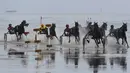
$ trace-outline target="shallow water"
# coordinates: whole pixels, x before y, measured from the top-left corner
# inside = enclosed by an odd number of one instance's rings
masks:
[[[55,46],[49,49],[57,49],[57,51],[54,51],[49,54],[48,54],[45,52],[44,51],[48,48],[44,45],[40,44],[33,44],[27,45],[22,43],[16,44],[16,43],[14,44],[8,44],[4,46],[2,44],[0,45],[1,49],[0,54],[0,70],[4,73],[9,73],[7,72],[13,73],[17,73],[17,72],[21,73],[25,72],[23,73],[67,73],[65,72],[72,73],[110,73],[108,72],[115,73],[115,72],[122,73],[129,73],[129,69],[128,69],[130,64],[128,63],[130,62],[129,55],[129,49],[123,49],[118,45],[114,44],[116,45],[109,47],[108,46],[106,50],[107,50],[106,54],[102,54],[103,51],[100,47],[99,49],[91,47],[87,48],[86,53],[87,54],[82,54],[82,48],[78,48],[78,46],[74,48],[69,48],[69,46],[64,47],[60,46]],[[23,55],[24,57],[25,58],[21,58],[21,56],[15,55],[9,56],[8,54],[8,50],[10,49],[14,49],[18,51],[22,51],[27,52]],[[45,50],[41,53],[37,53],[33,51],[36,49],[40,49]],[[38,56],[41,60],[35,60]]]
[[[8,15],[6,15],[5,20],[1,19],[1,25],[4,25],[5,26],[1,26],[0,46],[1,51],[0,52],[0,70],[4,73],[50,73],[111,73],[128,73],[130,72],[129,69],[130,63],[129,65],[130,60],[129,55],[130,57],[129,50],[130,49],[125,49],[124,47],[117,45],[115,39],[110,37],[109,39],[108,37],[108,42],[107,46],[105,50],[105,54],[102,54],[104,50],[103,51],[102,44],[99,49],[95,48],[95,44],[93,40],[87,46],[86,50],[86,54],[82,54],[82,44],[78,45],[74,43],[73,37],[72,39],[72,43],[68,43],[67,39],[65,36],[64,41],[62,46],[60,46],[58,41],[55,39],[51,41],[52,44],[56,44],[51,48],[58,50],[50,54],[45,54],[47,53],[43,52],[39,54],[35,52],[34,53],[35,49],[40,49],[45,50],[47,49],[46,44],[48,44],[44,42],[47,42],[46,38],[42,37],[44,36],[42,35],[37,36],[40,37],[37,39],[42,39],[42,43],[40,44],[28,44],[30,45],[25,44],[22,42],[16,42],[16,40],[15,35],[8,35],[8,41],[10,41],[10,43],[4,44],[3,41],[3,34],[7,31],[6,28],[8,26],[3,24],[6,24],[11,23],[15,25],[19,23],[20,23],[21,20],[27,17],[29,24],[30,22],[30,27],[26,27],[26,31],[28,31],[32,34],[29,34],[27,38],[25,37],[24,36],[24,41],[28,39],[30,40],[34,40],[34,35],[33,28],[39,27],[39,16],[41,15],[35,16],[31,16],[33,15],[28,16],[24,15],[25,16],[19,15],[21,16],[15,15],[10,15],[10,19]],[[53,18],[46,19],[45,23],[50,23],[54,22],[57,23],[57,28],[56,30],[59,37],[62,33],[64,28],[64,26],[66,23],[70,23],[70,26],[73,26],[73,23],[74,19],[79,21],[84,26],[86,26],[84,17],[86,18],[85,16],[81,17],[77,16],[78,17],[73,16],[62,18],[65,16],[59,17],[61,16],[54,16],[55,17]],[[9,49],[15,49],[15,50],[24,52],[26,51],[25,55],[23,57],[25,58],[21,58],[21,55],[18,56],[18,55],[9,56],[8,53]],[[108,22],[108,29],[111,24],[114,24],[116,28],[121,26],[121,22]],[[129,31],[128,29],[127,36],[129,37],[128,40],[129,42],[130,40],[130,36]],[[84,32],[81,31],[81,37],[85,36]],[[40,57],[41,60],[38,61],[34,59],[38,57]],[[16,18],[19,17],[16,21],[15,17]],[[75,48],[77,49],[79,50],[75,50]],[[50,16],[50,17],[54,17],[52,16]]]

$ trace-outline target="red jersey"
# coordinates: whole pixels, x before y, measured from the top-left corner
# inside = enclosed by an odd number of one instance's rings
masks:
[[[8,27],[8,30],[12,30],[14,28],[12,27]]]

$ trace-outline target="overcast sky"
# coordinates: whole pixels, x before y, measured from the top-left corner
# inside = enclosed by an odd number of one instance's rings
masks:
[[[102,9],[102,13],[130,13],[130,0],[0,0],[0,9],[1,9],[0,11],[1,13],[6,11],[7,10],[16,10],[20,13],[97,13],[101,12],[101,8]]]

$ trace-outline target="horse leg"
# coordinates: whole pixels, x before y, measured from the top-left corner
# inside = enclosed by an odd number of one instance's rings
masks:
[[[15,33],[17,40],[18,41],[19,41],[18,36],[18,32]]]
[[[63,38],[63,34],[61,37],[60,35],[60,44],[62,44],[63,40],[62,36]]]
[[[53,36],[51,35],[49,36],[51,40],[53,40]]]
[[[69,39],[68,43],[70,43],[71,39],[70,41],[70,36],[69,34]]]
[[[100,44],[100,39],[97,40],[98,44]]]
[[[79,40],[78,36],[75,36],[75,42],[78,43],[79,41]]]
[[[127,45],[127,48],[129,48],[129,45],[127,41],[127,37],[124,38],[124,39]]]
[[[18,36],[16,34],[17,42],[18,40]]]
[[[18,42],[20,39],[20,35],[18,35]]]
[[[116,38],[117,42],[117,44],[121,44],[119,42],[119,38]]]
[[[46,37],[48,41],[49,37],[46,33]]]
[[[105,49],[105,38],[102,38],[101,40],[103,45],[103,49]]]
[[[19,40],[21,40],[22,36],[22,34],[19,35]]]
[[[78,34],[78,43],[80,40],[80,36]]]
[[[83,45],[83,54],[85,54],[85,45],[86,37],[88,37],[86,34],[84,38],[83,39],[83,43],[82,41]],[[88,41],[88,40],[87,39],[87,41]]]
[[[83,39],[83,54],[85,54],[85,36]]]
[[[94,39],[96,44],[97,48],[99,47],[98,42],[98,40],[96,39]]]
[[[77,44],[77,36],[75,36],[75,41]]]
[[[122,46],[124,43],[124,39],[122,37]]]

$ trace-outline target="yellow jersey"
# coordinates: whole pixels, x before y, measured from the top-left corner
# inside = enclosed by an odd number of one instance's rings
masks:
[[[41,30],[45,29],[47,27],[43,24],[41,24],[40,29]]]

